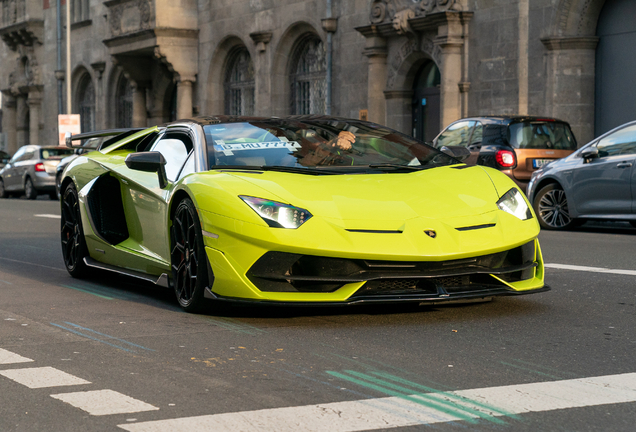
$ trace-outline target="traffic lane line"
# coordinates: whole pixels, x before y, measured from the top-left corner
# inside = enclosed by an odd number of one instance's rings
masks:
[[[91,384],[90,382],[54,368],[52,367],[38,367],[34,368],[12,369],[10,370],[0,371],[0,374],[10,379],[31,389],[64,386]]]
[[[32,216],[42,218],[58,219],[61,219],[61,215],[49,214],[35,214]]]
[[[117,425],[122,429],[132,432],[182,432],[233,431],[256,432],[275,430],[279,432],[302,432],[319,431],[342,432],[371,430],[460,421],[468,417],[476,420],[484,416],[503,417],[526,413],[611,404],[636,402],[636,373],[577,379],[485,388],[448,392],[410,395],[406,397],[391,397],[294,407],[280,408],[201,416]],[[426,402],[431,396],[449,403],[461,405],[459,410],[437,409]]]
[[[611,274],[629,275],[636,276],[636,270],[613,269],[609,269],[596,267],[582,266],[562,264],[547,263],[543,265],[546,268],[566,270],[580,271]]]
[[[52,394],[51,397],[60,400],[95,416],[142,412],[159,410],[159,408],[139,400],[130,397],[115,391],[106,389],[101,390],[56,394]]]

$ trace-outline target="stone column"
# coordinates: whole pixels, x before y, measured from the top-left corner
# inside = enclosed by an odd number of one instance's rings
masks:
[[[554,37],[541,40],[548,51],[548,58],[546,92],[546,106],[548,115],[569,122],[580,146],[594,139],[595,94],[595,65],[596,47],[598,43],[598,37]]]
[[[133,81],[131,82],[132,92],[132,127],[147,127],[147,123],[146,94],[146,88],[137,83]]]
[[[17,149],[23,146],[29,144],[29,135],[28,137],[29,125],[27,119],[29,112],[28,110],[26,96],[21,94],[22,95],[17,96],[16,115],[16,135]]]
[[[192,88],[194,79],[185,79],[181,78],[177,84],[177,119],[184,119],[191,118],[193,114],[192,105],[193,107],[193,90]]]
[[[462,81],[462,77],[463,33],[463,26],[459,17],[448,17],[447,23],[438,27],[438,35],[434,43],[439,46],[441,50],[440,61],[441,82],[440,91],[440,97],[441,101],[440,106],[441,112],[440,119],[441,121],[440,130],[452,122],[462,117],[460,88],[459,85]]]
[[[30,91],[28,96],[27,103],[29,107],[29,144],[34,145],[39,145],[40,117],[41,106],[42,100],[40,91]]]
[[[369,121],[386,125],[388,121],[386,114],[386,107],[387,103],[384,93],[387,81],[387,48],[386,39],[372,34],[366,38],[367,45],[363,52],[364,55],[368,57],[368,100],[367,104]]]
[[[3,108],[2,129],[6,135],[6,152],[12,155],[18,150],[17,142],[17,134],[16,111],[16,98],[12,95],[3,92]]]

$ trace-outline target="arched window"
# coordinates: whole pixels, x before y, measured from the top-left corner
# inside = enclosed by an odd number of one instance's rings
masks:
[[[123,74],[119,80],[116,93],[116,123],[118,128],[128,128],[132,127],[132,88],[128,79]]]
[[[85,74],[80,81],[79,90],[79,113],[81,117],[81,128],[82,132],[87,132],[95,130],[95,93],[93,83],[90,74]]]
[[[225,113],[231,115],[243,115],[250,116],[254,114],[254,92],[255,88],[254,69],[249,53],[244,46],[231,53],[226,73],[224,86],[225,88]]]
[[[292,114],[322,114],[326,113],[326,50],[322,41],[317,35],[309,34],[301,39],[297,45],[292,58],[292,66],[290,76],[292,102]]]

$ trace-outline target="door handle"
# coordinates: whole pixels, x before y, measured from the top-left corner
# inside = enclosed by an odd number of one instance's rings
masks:
[[[617,167],[620,168],[627,168],[632,167],[632,163],[630,162],[624,162],[617,164]]]

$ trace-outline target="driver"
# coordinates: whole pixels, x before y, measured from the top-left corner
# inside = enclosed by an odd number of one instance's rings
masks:
[[[341,131],[338,136],[327,142],[320,143],[309,152],[299,159],[299,163],[305,166],[345,165],[351,165],[353,161],[352,157],[341,152],[352,152],[352,145],[356,140],[356,136],[352,132],[346,131]]]

